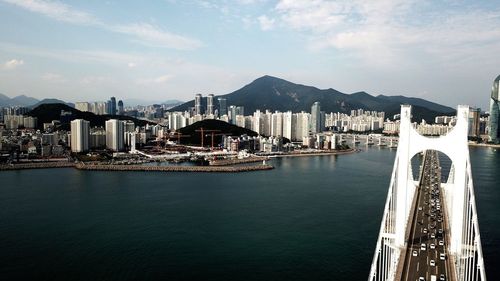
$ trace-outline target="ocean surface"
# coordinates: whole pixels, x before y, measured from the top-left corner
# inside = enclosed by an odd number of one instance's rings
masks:
[[[366,280],[374,252],[396,150],[369,148],[361,152],[348,155],[273,159],[276,170],[234,174],[216,173],[94,172],[65,169],[10,171],[0,173],[0,280],[264,280]],[[500,152],[487,148],[471,148],[471,157],[480,227],[488,280],[500,280]]]

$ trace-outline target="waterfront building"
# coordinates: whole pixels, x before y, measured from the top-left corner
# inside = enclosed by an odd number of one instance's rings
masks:
[[[122,151],[124,148],[124,122],[114,119],[112,119],[105,122],[106,138],[106,148],[111,150],[114,151]]]
[[[321,109],[320,102],[314,102],[311,108],[311,132],[313,133],[317,133],[322,131],[321,124]]]
[[[271,136],[277,137],[282,136],[283,136],[283,117],[281,112],[277,111],[271,115]]]
[[[101,149],[106,147],[106,131],[101,127],[97,128],[92,128],[90,134],[90,148],[95,149]]]
[[[71,136],[70,141],[71,151],[77,153],[84,152],[88,152],[89,148],[90,122],[82,119],[77,119],[70,122],[71,129]]]
[[[195,110],[194,114],[197,115],[201,115],[202,113],[202,95],[200,94],[196,94],[195,97]]]
[[[297,119],[292,117],[295,115],[290,111],[286,111],[288,112],[283,113],[282,118],[283,130],[282,128],[283,136],[289,140],[292,140],[292,136],[294,133],[294,131],[296,124],[295,124]],[[295,122],[295,123],[293,122],[294,120]]]
[[[469,124],[468,128],[469,128],[468,136],[476,138],[480,136],[480,115],[481,109],[479,108],[470,108],[469,111]]]
[[[489,141],[496,143],[496,144],[500,142],[500,132],[499,128],[500,120],[500,89],[499,85],[500,81],[500,75],[494,80],[491,92],[490,103],[489,131]]]

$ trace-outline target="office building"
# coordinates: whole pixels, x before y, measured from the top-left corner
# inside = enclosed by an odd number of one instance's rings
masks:
[[[219,106],[219,115],[222,116],[227,115],[227,103],[226,98],[218,98]]]
[[[215,108],[214,107],[214,96],[213,94],[209,94],[207,97],[207,109],[206,114],[209,115],[213,115],[214,113]]]
[[[111,97],[110,102],[111,102],[110,113],[112,115],[116,115],[117,109],[117,105],[115,97]]]
[[[123,115],[124,113],[124,105],[122,100],[120,100],[118,101],[118,105],[117,114],[119,115]]]
[[[201,115],[202,113],[202,95],[200,94],[196,94],[195,97],[195,115]]]
[[[314,133],[318,133],[322,131],[321,124],[321,109],[320,102],[314,102],[311,108],[311,132]]]
[[[89,149],[90,126],[90,122],[82,119],[78,119],[71,121],[71,140],[70,138],[71,151],[77,153],[83,152],[87,152]]]

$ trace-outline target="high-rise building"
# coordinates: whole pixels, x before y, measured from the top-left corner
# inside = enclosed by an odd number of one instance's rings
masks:
[[[112,119],[105,122],[106,138],[106,147],[111,150],[116,151],[120,151],[124,149],[124,124],[121,120]]]
[[[218,98],[219,104],[219,115],[222,116],[227,115],[227,103],[226,98]]]
[[[201,115],[202,113],[202,95],[200,94],[196,94],[195,97],[195,115]]]
[[[469,129],[468,136],[473,137],[479,137],[480,133],[480,115],[481,109],[479,108],[470,108],[469,113]]]
[[[24,127],[28,129],[33,129],[37,127],[37,117],[36,117],[27,116],[23,118]]]
[[[321,111],[320,102],[314,102],[311,108],[311,132],[314,133],[318,133],[322,131],[321,126]]]
[[[89,149],[90,127],[90,122],[82,119],[77,119],[72,121],[71,122],[71,142],[70,140],[71,147],[71,151],[79,153],[80,152],[87,152]]]
[[[206,114],[209,115],[213,115],[214,113],[214,96],[213,94],[209,94],[207,97],[207,110]]]
[[[124,113],[124,105],[122,100],[120,100],[118,101],[118,105],[117,114],[119,115],[123,115]]]
[[[499,128],[500,120],[500,100],[499,102],[500,94],[500,89],[499,85],[500,79],[500,75],[494,80],[491,93],[490,104],[489,130],[489,140],[494,143],[500,143],[500,132]]]
[[[112,115],[116,115],[117,109],[117,105],[115,97],[111,97],[110,102],[110,113],[108,114]]]
[[[80,110],[78,111],[86,112],[91,111],[90,108],[90,104],[87,102],[76,102],[75,105],[75,109]]]

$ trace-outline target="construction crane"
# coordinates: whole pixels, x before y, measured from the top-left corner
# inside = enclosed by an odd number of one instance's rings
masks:
[[[191,135],[183,135],[182,133],[178,132],[173,132],[170,134],[173,134],[177,139],[177,144],[180,145],[180,138],[191,137]]]
[[[216,131],[215,129],[211,134],[204,135],[206,136],[204,137],[211,136],[211,150],[214,150],[214,137],[217,136],[224,136],[228,135],[224,133],[215,134],[215,130]]]
[[[213,132],[211,133],[220,132],[220,130],[210,130],[204,129],[202,126],[199,130],[195,130],[196,132],[200,132],[201,140],[201,146],[203,149],[204,145],[204,137],[205,137],[204,133]],[[212,138],[212,150],[213,148],[213,136]]]

